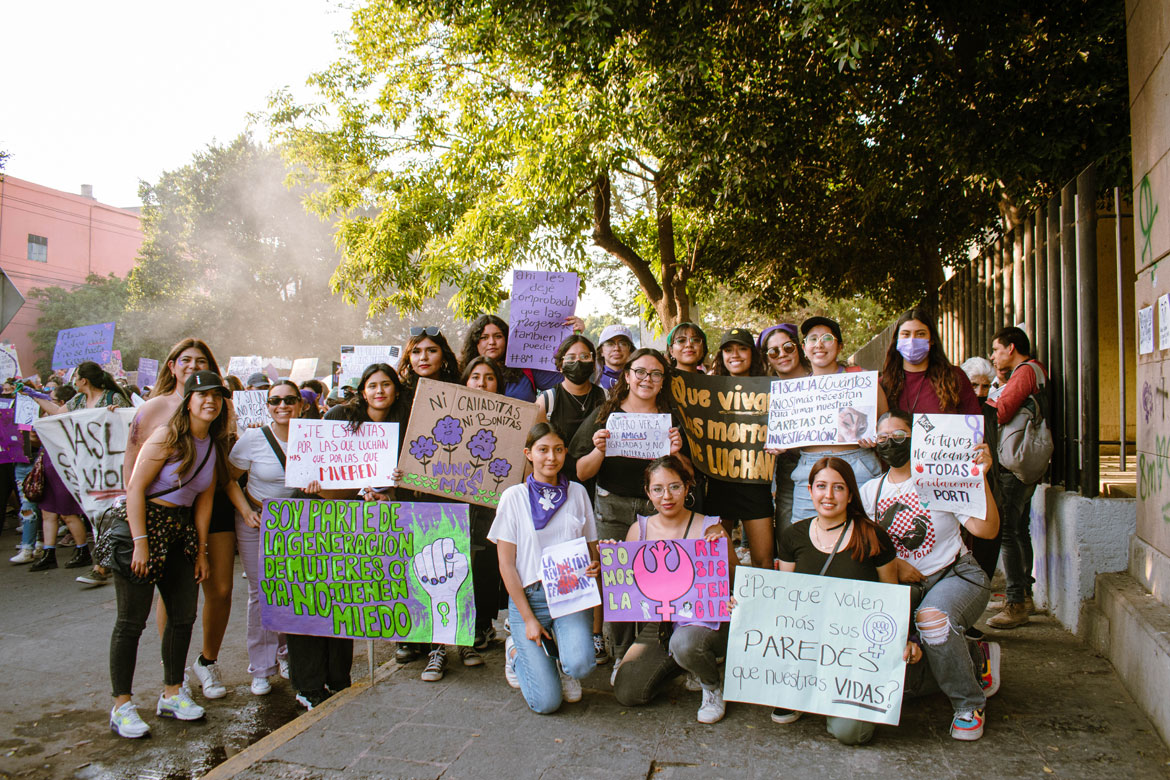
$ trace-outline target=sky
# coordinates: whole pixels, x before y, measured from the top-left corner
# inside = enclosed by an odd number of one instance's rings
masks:
[[[122,0],[101,3],[57,0],[6,3],[0,52],[0,149],[10,153],[3,173],[75,194],[83,183],[92,185],[98,201],[121,207],[139,205],[138,181],[156,182],[162,172],[182,167],[211,142],[228,142],[248,127],[247,113],[264,110],[269,93],[286,86],[305,99],[312,95],[304,85],[307,76],[336,60],[340,54],[334,35],[347,29],[350,15],[333,0],[202,0],[198,3]],[[255,130],[257,140],[267,140],[263,127]]]

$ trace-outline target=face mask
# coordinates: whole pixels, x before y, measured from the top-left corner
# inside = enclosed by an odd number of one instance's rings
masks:
[[[929,353],[930,347],[930,343],[929,339],[916,338],[899,338],[897,341],[897,350],[906,360],[913,364],[917,364],[923,361]]]
[[[894,468],[898,468],[908,463],[911,457],[911,441],[909,437],[899,444],[891,439],[879,442],[875,446],[875,450],[880,458]]]
[[[563,375],[571,382],[575,384],[581,384],[590,378],[593,372],[593,362],[567,362],[563,363],[562,370]]]

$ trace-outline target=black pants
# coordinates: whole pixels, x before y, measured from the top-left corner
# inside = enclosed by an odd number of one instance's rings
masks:
[[[286,634],[289,663],[290,681],[297,692],[304,694],[323,694],[326,686],[334,693],[351,685],[350,673],[353,661],[353,639],[344,638]]]
[[[176,541],[168,552],[161,580],[155,585],[134,583],[114,572],[114,579],[117,604],[117,616],[110,642],[110,675],[114,697],[131,694],[139,641],[150,613],[156,586],[165,606],[168,619],[163,633],[161,652],[164,669],[164,685],[181,685],[196,614],[198,588],[194,578],[194,564],[184,556],[182,541]]]

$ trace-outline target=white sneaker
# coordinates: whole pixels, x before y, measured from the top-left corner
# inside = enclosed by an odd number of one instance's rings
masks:
[[[579,680],[565,673],[558,663],[558,668],[562,690],[562,694],[564,702],[573,703],[579,702],[582,698],[582,687]]]
[[[615,683],[617,674],[620,667],[622,663],[623,658],[616,658],[611,674],[610,681],[611,687],[613,687]]]
[[[113,707],[110,714],[110,729],[123,738],[139,738],[150,734],[150,727],[141,719],[133,702],[127,702],[122,705]]]
[[[203,696],[208,699],[216,699],[224,697],[228,691],[220,679],[218,663],[205,666],[200,664],[197,658],[190,668],[193,676],[197,678],[202,688]]]
[[[35,558],[32,549],[22,547],[18,553],[9,559],[10,562],[14,564],[22,564],[31,563]]]
[[[505,664],[504,671],[507,682],[513,689],[520,689],[520,682],[515,670],[516,657],[518,652],[515,646],[512,636],[508,635],[505,644]]]
[[[266,695],[271,692],[272,688],[268,678],[264,676],[256,676],[252,678],[250,688],[252,694],[259,696]]]
[[[160,695],[156,709],[156,714],[161,717],[169,717],[185,721],[197,720],[203,718],[205,714],[204,708],[194,702],[184,689],[180,688],[179,692],[173,696],[167,697],[164,693]]]
[[[698,692],[703,690],[703,686],[697,676],[691,673],[687,673],[684,685],[687,691]]]
[[[723,719],[725,712],[725,703],[723,699],[721,687],[709,688],[703,687],[701,705],[698,711],[697,718],[700,723],[713,724]]]
[[[287,657],[277,659],[279,669],[279,673],[282,678],[286,680],[290,679],[289,664]]]

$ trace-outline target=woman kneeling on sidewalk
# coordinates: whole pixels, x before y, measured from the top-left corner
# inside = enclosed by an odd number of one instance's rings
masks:
[[[110,715],[110,727],[120,736],[134,738],[149,734],[149,726],[140,718],[132,701],[132,685],[139,640],[149,614],[156,585],[169,615],[161,640],[165,690],[158,700],[156,715],[192,721],[203,717],[204,710],[192,700],[182,681],[196,610],[198,584],[208,576],[208,538],[212,503],[217,481],[227,477],[226,455],[230,448],[229,413],[225,399],[229,394],[216,372],[196,371],[185,382],[183,401],[166,424],[151,435],[140,453],[127,490],[126,506],[112,512],[111,531],[100,539],[95,556],[100,564],[113,570],[118,611],[110,646],[110,672],[115,703]],[[132,552],[127,551],[126,525]]]
[[[653,622],[641,624],[634,644],[624,656],[614,676],[615,697],[624,706],[645,705],[673,679],[684,672],[688,673],[688,688],[696,682],[703,695],[697,717],[700,723],[716,723],[726,714],[722,693],[722,680],[717,659],[725,654],[728,637],[728,623],[710,622],[694,619],[683,619],[673,622]],[[688,539],[721,540],[725,551],[729,548],[730,540],[718,517],[705,516],[686,508],[695,479],[678,457],[669,455],[655,460],[647,467],[644,478],[645,490],[658,513],[648,517],[640,517],[630,530],[625,541]],[[734,567],[736,559],[734,555],[728,555],[728,566]],[[728,569],[729,582],[734,580],[733,568]]]
[[[514,634],[505,642],[506,674],[511,685],[520,688],[531,710],[544,715],[557,711],[562,701],[577,702],[582,696],[580,681],[595,667],[591,609],[551,618],[541,579],[540,563],[543,548],[584,537],[589,545],[591,561],[586,573],[596,579],[600,571],[594,515],[585,488],[561,474],[566,452],[564,437],[549,423],[539,423],[530,430],[524,452],[534,471],[523,484],[508,488],[501,497],[488,539],[497,545],[500,573],[509,595],[509,620]]]

